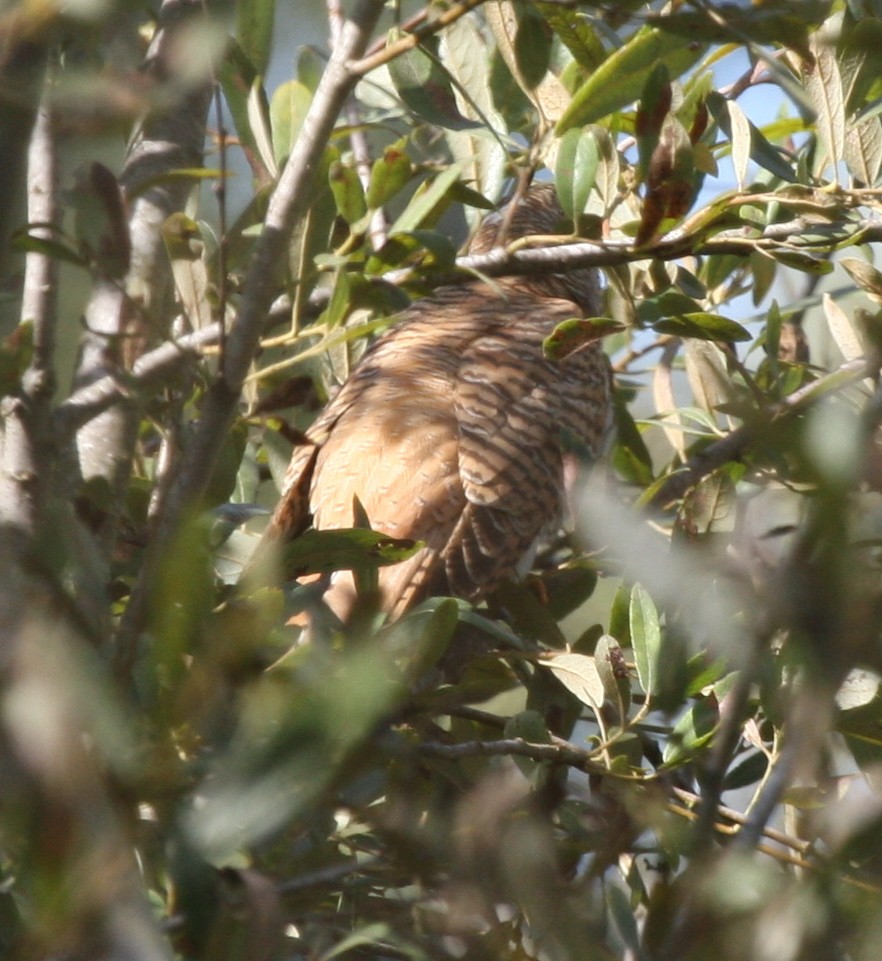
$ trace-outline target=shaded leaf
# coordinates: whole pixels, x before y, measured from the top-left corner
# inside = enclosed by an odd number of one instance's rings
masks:
[[[377,567],[395,564],[412,556],[420,547],[419,542],[406,539],[398,539],[364,528],[320,531],[309,530],[286,546],[283,552],[284,568],[291,578],[313,573],[324,573],[372,566]]]
[[[661,648],[661,630],[657,611],[653,602],[649,595],[641,585],[637,584],[631,589],[628,613],[630,639],[634,654],[638,678],[646,695],[651,697],[655,693],[659,674],[659,660]]]
[[[686,711],[675,726],[664,749],[663,759],[666,766],[675,766],[685,762],[694,756],[699,749],[709,741],[715,730],[719,718],[717,710],[705,699],[701,699]]]
[[[574,129],[568,131],[560,138],[555,165],[555,185],[562,209],[578,228],[579,218],[585,209],[594,184],[599,160],[598,144],[592,129],[581,130]]]
[[[752,339],[750,333],[738,323],[720,315],[706,312],[692,312],[654,322],[653,327],[657,332],[670,334],[681,337],[692,337],[712,341],[735,342],[748,341]]]
[[[479,123],[464,117],[458,108],[448,74],[437,59],[437,41],[430,38],[421,44],[396,57],[389,64],[389,73],[397,92],[408,108],[422,119],[441,127],[459,130],[478,127]],[[390,44],[400,37],[398,32],[394,30],[389,35]],[[431,57],[427,51],[433,52]]]

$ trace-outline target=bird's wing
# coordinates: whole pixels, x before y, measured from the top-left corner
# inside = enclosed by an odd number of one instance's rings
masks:
[[[380,571],[380,587],[386,608],[399,614],[425,593],[423,589],[438,567],[440,554],[465,504],[458,471],[458,431],[454,408],[456,372],[464,347],[475,335],[474,288],[448,288],[404,314],[400,323],[375,344],[366,354],[327,412],[334,417],[333,427],[317,453],[309,498],[316,528],[325,530],[353,525],[353,504],[356,496],[373,528],[393,536],[423,541],[427,546],[409,560]],[[352,600],[351,576],[337,576],[325,600],[343,616]]]
[[[589,413],[581,385],[573,380],[582,371],[545,359],[541,343],[557,322],[573,317],[577,309],[570,302],[521,296],[508,299],[504,307],[505,324],[493,326],[473,342],[462,358],[457,377],[455,404],[459,438],[458,467],[466,504],[444,551],[446,576],[453,593],[477,595],[493,589],[503,578],[515,576],[544,530],[559,522],[562,508],[562,474],[561,433],[567,420],[587,419]]]

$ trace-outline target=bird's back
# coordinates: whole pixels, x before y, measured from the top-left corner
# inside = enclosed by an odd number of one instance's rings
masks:
[[[608,365],[597,342],[560,361],[545,358],[541,343],[559,322],[585,313],[588,305],[557,295],[568,291],[559,278],[544,289],[536,277],[527,283],[511,278],[492,283],[473,282],[444,288],[405,311],[396,325],[368,350],[344,386],[307,434],[311,443],[295,451],[269,536],[284,537],[311,517],[316,529],[353,527],[356,497],[375,531],[424,542],[425,547],[409,560],[379,571],[383,607],[396,616],[429,594],[454,594],[475,600],[493,590],[503,579],[518,576],[542,534],[560,522],[564,502],[562,437],[569,434],[588,453],[598,454],[609,425],[610,389]],[[352,576],[342,573],[326,597],[333,608],[345,616],[353,598]],[[579,289],[597,297],[596,279]]]

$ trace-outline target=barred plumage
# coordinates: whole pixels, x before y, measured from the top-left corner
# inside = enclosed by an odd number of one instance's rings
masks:
[[[426,547],[408,561],[379,571],[383,605],[395,617],[429,594],[446,592],[475,600],[522,571],[541,535],[560,521],[564,506],[562,432],[570,434],[595,456],[600,452],[610,421],[610,368],[597,342],[560,361],[545,358],[541,343],[561,320],[600,312],[598,282],[593,270],[576,270],[564,275],[517,277],[445,287],[404,311],[396,324],[367,351],[347,382],[308,431],[309,443],[294,450],[281,497],[266,536],[272,540],[295,538],[311,521],[319,530],[352,527],[354,497],[363,505],[373,528],[393,536],[424,540]],[[514,211],[506,209],[487,218],[469,249],[482,253],[498,243],[501,228],[506,242],[527,234],[556,232],[563,218],[552,186],[533,187]],[[351,577],[338,574],[326,598],[344,616],[352,600]]]

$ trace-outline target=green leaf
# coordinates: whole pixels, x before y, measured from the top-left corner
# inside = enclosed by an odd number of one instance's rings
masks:
[[[242,50],[257,74],[265,76],[268,68],[272,44],[276,0],[245,0],[236,5],[236,37]]]
[[[649,698],[655,693],[659,675],[659,661],[661,645],[661,630],[657,610],[649,595],[641,585],[637,584],[631,589],[629,609],[629,630],[631,643],[634,653],[638,678],[646,694]]]
[[[867,294],[873,300],[877,303],[882,303],[882,272],[866,261],[858,258],[842,258],[839,262],[849,275]]]
[[[771,249],[767,252],[776,261],[791,268],[814,275],[825,275],[834,271],[834,265],[828,260],[820,260],[810,255],[791,250],[787,251],[779,249]]]
[[[528,90],[536,88],[547,74],[550,63],[553,36],[544,17],[540,17],[527,5],[515,9],[519,11],[518,26],[514,41],[514,52],[520,78]]]
[[[639,162],[638,167],[640,180],[647,180],[651,158],[657,146],[660,134],[672,104],[672,91],[668,71],[665,65],[660,62],[652,71],[644,84],[635,118],[635,136],[637,140]]]
[[[579,10],[571,9],[557,3],[546,2],[546,0],[536,0],[536,7],[546,22],[562,41],[579,65],[590,72],[597,69],[603,62],[606,57],[606,51],[598,35],[587,18]]]
[[[670,334],[681,337],[692,337],[704,340],[730,342],[748,341],[752,339],[750,333],[738,323],[720,315],[704,312],[694,312],[660,320],[653,324],[653,329],[660,333]]]
[[[613,706],[616,716],[616,723],[622,725],[627,717],[631,698],[630,682],[624,656],[619,642],[611,635],[603,634],[597,643],[594,654],[595,661],[604,689],[606,702]]]
[[[777,177],[789,183],[797,182],[798,176],[794,168],[786,158],[749,119],[745,117],[749,138],[750,159]],[[743,144],[745,135],[743,128],[739,131],[733,130],[732,115],[729,101],[720,94],[714,91],[707,96],[707,106],[720,128],[732,143],[734,163],[735,139],[739,139],[739,152],[744,149]]]
[[[442,128],[459,130],[479,127],[480,124],[463,116],[458,108],[448,73],[438,61],[436,53],[437,41],[430,38],[421,45],[411,49],[391,60],[388,66],[390,76],[397,92],[407,107],[420,118]],[[390,43],[398,39],[398,31],[392,30],[389,36]],[[431,57],[427,50],[433,51]]]
[[[553,360],[563,360],[581,348],[600,339],[610,333],[621,331],[624,326],[608,317],[595,317],[593,318],[575,318],[561,322],[554,329],[543,341],[543,351],[546,357]]]
[[[88,261],[65,242],[37,236],[27,232],[19,232],[14,233],[11,244],[15,249],[26,253],[33,252],[84,268],[88,267]],[[28,225],[27,230],[37,229],[39,225]]]
[[[719,719],[718,711],[706,699],[702,699],[687,710],[674,727],[663,752],[663,759],[666,766],[676,766],[689,760],[711,739]]]
[[[547,668],[579,701],[595,710],[600,710],[604,701],[604,685],[596,664],[594,657],[573,653],[553,654],[538,663]]]
[[[560,135],[570,129],[596,121],[636,101],[640,95],[649,76],[659,63],[664,64],[672,78],[678,77],[698,62],[705,52],[705,45],[660,30],[656,27],[643,27],[602,63],[575,94],[570,105],[558,122],[556,132]]]
[[[597,139],[591,129],[573,129],[566,132],[560,139],[555,166],[555,183],[558,197],[564,212],[575,224],[577,231],[580,216],[586,208],[591,191],[594,186],[599,162],[599,149]]]
[[[280,85],[273,94],[269,108],[271,126],[272,160],[280,167],[293,148],[313,98],[312,91],[298,80],[290,80]],[[252,118],[252,129],[260,144],[264,136],[262,132],[263,128],[258,110],[252,109],[250,114]],[[263,155],[266,148],[262,146],[261,152]]]
[[[292,579],[310,573],[324,573],[368,567],[388,566],[405,560],[421,549],[421,544],[412,540],[393,538],[378,532],[362,528],[332,530],[309,530],[285,547],[283,553],[284,569]]]
[[[268,111],[265,94],[253,65],[239,45],[231,40],[225,57],[220,66],[220,79],[224,97],[233,120],[233,125],[243,150],[256,179],[262,183],[269,181],[270,171],[265,162],[252,126],[251,99],[257,97],[261,105],[262,125],[265,143],[269,144],[268,126],[265,121]],[[272,151],[267,148],[266,153],[271,157]]]
[[[446,168],[434,178],[429,187],[417,193],[389,230],[390,236],[397,232],[413,231],[418,228],[438,204],[442,201],[459,178],[461,173],[461,165],[453,164]]]
[[[339,214],[349,225],[353,225],[363,217],[367,210],[364,189],[357,173],[353,168],[336,161],[330,164],[328,172],[329,183]]]
[[[399,141],[385,148],[383,155],[373,164],[366,196],[367,206],[373,210],[382,207],[397,194],[409,181],[413,173],[413,164],[403,148],[404,141]]]
[[[837,177],[836,168],[844,156],[846,133],[846,120],[845,97],[842,80],[835,50],[826,39],[815,39],[810,44],[812,57],[802,61],[802,80],[817,116],[816,123],[818,132],[827,152],[826,160],[833,168],[833,179]]]

